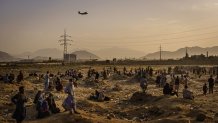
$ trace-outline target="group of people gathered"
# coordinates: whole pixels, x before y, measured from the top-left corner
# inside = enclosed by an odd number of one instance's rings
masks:
[[[44,90],[39,90],[35,96],[33,103],[35,104],[35,108],[38,113],[37,114],[36,118],[42,118],[52,115],[50,114],[55,114],[60,112],[60,109],[57,107],[54,96],[51,92],[51,78],[50,73],[48,70],[44,77]],[[69,111],[71,115],[72,114],[75,113],[75,114],[79,114],[79,113],[76,109],[76,104],[75,93],[74,91],[77,86],[76,78],[70,78],[69,81],[65,87],[64,88],[61,82],[60,77],[55,76],[54,83],[55,81],[55,87],[57,91],[61,91],[63,90],[65,94],[66,92],[66,97],[63,102],[62,105],[65,110],[65,111]],[[29,101],[29,100],[25,94],[25,90],[24,86],[20,86],[19,88],[19,92],[14,96],[12,97],[12,101],[16,106],[15,112],[13,114],[12,118],[16,119],[16,123],[20,123],[25,119],[26,115],[26,110],[25,103]]]
[[[172,73],[170,74],[165,71],[158,71],[154,74],[157,74],[155,82],[157,87],[162,88],[163,88],[163,94],[166,95],[176,95],[178,98],[179,94],[179,90],[181,86],[181,84],[183,84],[183,88],[182,92],[183,98],[188,99],[194,100],[194,94],[189,88],[189,76],[188,72],[184,74],[176,75]],[[211,74],[207,81],[202,85],[202,89],[203,95],[206,95],[208,92],[209,89],[209,94],[212,94],[214,91],[214,86],[218,81],[218,75],[214,78]],[[141,72],[144,74],[140,74],[140,86],[143,92],[146,92],[148,85],[148,79],[151,78],[151,75],[149,71],[144,71],[146,72]],[[167,81],[168,75],[171,80],[170,81],[170,82]]]
[[[0,81],[3,81],[5,83],[10,83],[11,84],[16,80],[17,83],[19,83],[24,80],[24,76],[22,72],[23,71],[19,71],[19,73],[15,79],[15,74],[11,73],[8,74],[7,72],[4,76],[2,75],[0,75]]]
[[[44,90],[38,91],[34,99],[34,103],[36,108],[37,114],[36,118],[42,118],[52,115],[50,114],[60,113],[60,109],[57,107],[54,96],[51,92],[53,86],[58,91],[64,91],[66,97],[63,101],[62,105],[65,111],[69,111],[71,115],[72,113],[80,114],[77,110],[75,94],[75,89],[78,85],[77,84],[77,80],[84,77],[83,76],[82,72],[73,69],[69,69],[63,74],[59,73],[55,76],[51,75],[49,71],[43,76],[44,82]],[[103,68],[103,71],[98,71],[89,67],[87,74],[87,78],[94,77],[97,82],[101,76],[103,79],[107,79],[111,74],[116,74],[120,75],[122,73],[127,76],[134,76],[139,79],[141,88],[144,94],[146,93],[150,78],[157,76],[155,82],[157,87],[163,89],[163,95],[174,95],[179,96],[179,90],[182,83],[184,85],[182,93],[184,98],[193,100],[194,96],[193,92],[189,88],[189,77],[188,73],[184,74],[170,74],[163,71],[156,71],[155,73],[152,67],[143,68],[139,67],[134,69],[132,67],[129,71],[126,67],[123,68],[123,72],[119,71],[115,66],[114,68],[110,67],[111,68]],[[16,106],[15,112],[14,112],[12,118],[16,119],[17,123],[21,123],[25,119],[26,115],[26,110],[25,103],[29,101],[25,94],[25,90],[24,86],[19,87],[19,91],[16,95],[12,97],[12,101]],[[214,92],[214,86],[216,81],[211,74],[207,82],[205,82],[202,88],[204,96],[208,93],[208,89],[211,94]],[[95,90],[95,93],[91,94],[90,99],[100,101],[108,101],[111,99],[105,95],[103,91]],[[68,82],[65,87],[61,81],[61,77],[69,77]],[[20,82],[24,79],[22,71],[20,71],[16,81]],[[171,80],[167,81],[168,75]],[[51,77],[53,78],[51,82]]]

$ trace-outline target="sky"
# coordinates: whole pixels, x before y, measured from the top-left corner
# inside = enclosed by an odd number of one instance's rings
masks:
[[[45,48],[54,48],[63,49],[63,48],[58,41],[63,33],[65,28],[73,41],[70,50],[79,49],[85,49],[93,51],[113,47],[129,48],[129,49],[141,51],[145,53],[156,52],[161,44],[163,50],[173,51],[186,46],[191,47],[191,46],[210,47],[218,45],[218,0],[0,0],[0,51],[4,51],[13,54],[18,54],[23,52],[32,51]],[[86,11],[90,14],[82,16],[78,14],[77,11]]]

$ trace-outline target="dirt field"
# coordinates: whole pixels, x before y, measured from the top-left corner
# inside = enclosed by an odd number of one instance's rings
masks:
[[[26,89],[26,94],[29,99],[27,105],[27,116],[24,122],[31,123],[35,123],[39,122],[46,123],[68,123],[72,122],[79,123],[117,123],[140,122],[163,123],[185,123],[196,122],[196,117],[200,116],[204,114],[205,118],[204,122],[214,122],[218,121],[218,88],[215,84],[215,93],[204,96],[202,91],[202,87],[205,82],[207,82],[209,75],[205,75],[200,78],[194,75],[190,74],[189,82],[188,84],[190,89],[194,92],[195,98],[194,100],[187,100],[182,98],[182,93],[183,85],[180,86],[179,97],[173,96],[164,96],[162,93],[162,88],[155,87],[155,76],[149,79],[148,91],[147,94],[141,93],[141,91],[138,80],[133,77],[115,75],[111,75],[108,80],[100,80],[100,83],[88,84],[85,78],[78,81],[78,87],[75,91],[78,110],[81,114],[76,114],[70,115],[69,112],[65,112],[61,105],[66,96],[65,92],[57,92],[56,90],[52,91],[55,97],[56,102],[62,113],[52,115],[43,119],[36,119],[36,111],[33,102],[34,97],[37,91],[43,89],[43,80],[39,81],[37,77],[29,77],[28,74],[32,71],[36,71],[44,74],[48,70],[55,74],[58,72],[63,72],[68,69],[73,68],[79,69],[86,75],[89,66],[43,66],[24,66],[11,68],[9,67],[1,67],[0,74],[3,75],[6,73],[13,72],[16,76],[21,69],[24,73],[25,79],[21,84],[6,84],[0,81],[0,122],[14,122],[11,116],[16,106],[10,102],[11,96],[16,94],[19,86],[24,85]],[[94,93],[96,89],[105,91],[105,95],[111,97],[111,101],[99,102],[88,99],[91,93]],[[102,70],[104,66],[94,66],[92,67],[98,70]],[[164,68],[166,66],[154,66],[155,70]],[[137,97],[132,97],[134,93],[141,98],[137,100]],[[62,80],[65,86],[68,79]],[[127,69],[131,68],[139,66],[127,66]],[[120,70],[123,66],[119,66]]]

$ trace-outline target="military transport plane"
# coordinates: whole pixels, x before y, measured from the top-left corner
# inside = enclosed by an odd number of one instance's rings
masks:
[[[83,15],[87,15],[89,13],[87,12],[82,12],[78,11],[78,14]]]

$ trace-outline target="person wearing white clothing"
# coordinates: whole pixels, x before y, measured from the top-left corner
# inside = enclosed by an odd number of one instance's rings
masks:
[[[71,79],[69,79],[69,82],[65,88],[64,92],[65,90],[65,93],[69,94],[68,95],[66,99],[65,99],[63,103],[63,108],[64,106],[65,110],[69,110],[72,115],[73,110],[74,112],[74,113],[78,114],[80,113],[76,111],[76,105],[75,94],[74,89],[75,91],[75,87],[77,87],[77,86],[76,82]]]

